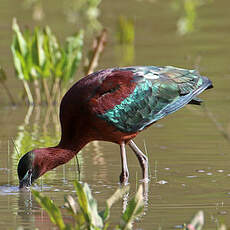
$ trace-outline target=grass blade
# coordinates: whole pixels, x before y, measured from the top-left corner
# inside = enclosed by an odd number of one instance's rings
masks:
[[[100,229],[103,228],[103,223],[102,219],[98,213],[97,204],[96,200],[93,197],[91,191],[86,183],[82,186],[79,182],[75,181],[74,186],[75,184],[76,193],[78,197],[78,202],[81,210],[84,216],[85,220],[89,227],[95,227]]]
[[[21,32],[16,20],[16,18],[13,18],[12,28],[15,33],[16,43],[15,42],[16,47],[15,45],[16,50],[18,50],[23,57],[25,57],[28,51],[28,49],[26,41],[24,38],[23,34]]]

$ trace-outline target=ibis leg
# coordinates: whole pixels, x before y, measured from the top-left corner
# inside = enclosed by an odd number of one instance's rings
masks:
[[[140,150],[134,142],[134,141],[131,140],[129,143],[130,148],[131,148],[137,157],[141,167],[142,168],[143,178],[146,181],[148,181],[148,159],[146,155]]]
[[[129,174],[127,163],[126,152],[125,148],[125,144],[123,141],[120,146],[121,159],[122,167],[122,171],[120,175],[120,182],[126,184],[128,182]]]

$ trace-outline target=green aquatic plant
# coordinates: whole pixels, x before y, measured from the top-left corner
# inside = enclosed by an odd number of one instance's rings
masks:
[[[180,34],[185,34],[194,31],[194,27],[195,21],[197,17],[196,9],[199,5],[200,4],[199,1],[195,0],[188,0],[184,1],[184,6],[185,16],[181,18],[178,22],[178,30]]]
[[[76,201],[72,196],[69,195],[65,197],[65,203],[64,207],[67,212],[71,215],[73,219],[73,223],[72,225],[65,223],[63,217],[59,208],[55,205],[53,201],[46,197],[42,195],[37,191],[33,191],[33,194],[36,200],[41,206],[48,214],[51,220],[59,229],[63,230],[84,229],[93,230],[97,230],[108,229],[110,223],[109,222],[110,211],[113,204],[120,200],[124,194],[128,192],[128,187],[119,188],[106,202],[106,208],[102,211],[98,211],[97,202],[92,195],[92,193],[87,183],[82,184],[76,181],[75,180],[74,186],[76,191],[77,199]],[[115,229],[119,230],[125,230],[132,229],[132,225],[136,218],[142,213],[144,205],[143,198],[143,189],[141,184],[138,190],[134,197],[130,201],[121,217],[120,223],[116,225]]]
[[[64,208],[69,214],[73,218],[72,225],[65,223],[60,209],[54,203],[54,202],[47,197],[42,195],[39,191],[33,191],[34,198],[40,205],[48,214],[51,220],[59,229],[64,230],[72,230],[77,229],[85,230],[83,229],[92,230],[104,230],[109,228],[111,224],[109,220],[110,215],[111,207],[127,193],[130,187],[124,187],[117,189],[115,193],[106,201],[106,206],[104,210],[98,212],[97,202],[93,196],[88,184],[84,183],[82,184],[75,180],[74,185],[76,192],[77,200],[73,198],[73,196],[69,195],[65,197],[65,201]],[[143,198],[143,187],[144,186],[140,185],[135,195],[129,202],[120,218],[120,223],[115,226],[115,230],[127,230],[132,229],[133,224],[137,217],[139,217],[143,212],[144,205]],[[181,229],[188,230],[202,230],[204,226],[204,211],[198,211],[190,221],[188,224],[184,224],[180,226]],[[226,226],[222,224],[216,230],[227,230]]]
[[[134,24],[132,19],[127,18],[124,16],[120,16],[118,20],[117,27],[117,39],[120,45],[121,44],[132,44],[134,43],[135,33]]]
[[[17,23],[16,19],[13,19],[12,27],[14,34],[11,46],[16,74],[19,79],[22,80],[30,104],[34,104],[33,95],[28,82],[34,82],[34,90],[37,99],[35,104],[40,104],[42,97],[41,93],[43,84],[44,92],[48,105],[56,102],[55,98],[57,98],[57,92],[61,90],[61,87],[65,87],[67,82],[71,81],[79,65],[82,58],[83,38],[83,31],[81,30],[77,33],[69,37],[67,37],[63,46],[61,46],[57,39],[48,26],[43,29],[36,27],[33,32],[26,28],[22,33]]]
[[[172,8],[177,11],[183,11],[183,16],[179,18],[178,22],[177,23],[177,29],[179,34],[184,35],[193,32],[195,29],[195,25],[198,18],[197,13],[199,7],[205,4],[213,2],[213,0],[182,0],[184,1],[178,0],[173,0],[171,6],[172,4]]]
[[[116,35],[117,41],[116,52],[118,57],[119,63],[119,65],[123,65],[124,66],[129,65],[133,65],[134,58],[135,54],[134,42],[135,36],[135,29],[133,20],[128,18],[124,16],[120,16],[118,19]]]
[[[101,0],[80,0],[76,1],[70,0],[65,0],[67,1],[63,1],[63,9],[68,21],[72,23],[76,23],[80,28],[84,28],[87,32],[93,32],[97,31],[101,29],[101,25],[99,21],[98,22],[98,18],[100,14],[99,6],[101,2]]]

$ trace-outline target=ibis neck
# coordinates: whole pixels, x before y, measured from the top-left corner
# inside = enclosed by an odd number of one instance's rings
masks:
[[[39,176],[43,175],[46,172],[53,169],[60,165],[64,164],[71,160],[87,143],[86,141],[80,140],[78,141],[73,144],[61,142],[55,147],[51,147],[38,149],[36,151],[36,158],[37,166],[40,170]]]
[[[76,153],[73,155],[76,155],[89,141],[87,139],[81,138],[76,138],[72,141],[67,141],[62,138],[60,141],[60,143],[55,147],[53,148],[60,149],[64,150],[68,152],[72,152]]]

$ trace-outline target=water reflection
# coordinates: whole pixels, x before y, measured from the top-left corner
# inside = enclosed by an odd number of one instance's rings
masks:
[[[21,220],[22,226],[24,230],[33,228],[44,229],[49,229],[52,225],[48,215],[45,211],[43,211],[39,205],[35,200],[30,190],[26,191],[21,191],[19,192],[18,203],[18,208],[17,215],[20,216]]]
[[[215,114],[208,109],[210,108],[205,107],[205,111],[207,115],[207,116],[213,123],[222,136],[229,142],[230,142],[230,122],[227,123],[226,128],[224,128],[222,124],[218,121]]]
[[[17,186],[13,186],[8,184],[6,185],[1,185],[0,188],[0,195],[16,195],[19,191],[19,187]]]
[[[25,223],[28,222],[28,223],[31,221],[29,221],[32,216],[30,215],[32,214],[34,209],[39,208],[38,205],[33,198],[32,195],[31,191],[27,191],[23,190],[25,191],[19,191],[18,208],[18,215],[21,216]]]
[[[93,149],[93,156],[92,161],[93,165],[97,166],[99,169],[99,173],[94,175],[94,180],[101,180],[105,182],[106,183],[108,183],[107,173],[108,171],[107,167],[108,165],[105,159],[103,150],[102,146],[101,146],[99,141],[93,141],[91,144],[91,145]]]
[[[17,224],[17,227],[22,226],[24,230],[29,229],[31,229],[37,227],[40,229],[47,229],[47,227],[52,225],[51,224],[49,218],[47,214],[41,210],[41,208],[34,199],[30,190],[26,190],[20,191],[18,186],[9,186],[4,185],[0,186],[0,195],[6,197],[8,201],[11,208],[10,209],[10,213],[16,216],[17,216],[17,220],[18,222],[20,218],[20,224]],[[33,187],[33,189],[40,190],[38,187]],[[12,226],[13,222],[6,224]]]
[[[52,107],[29,106],[23,122],[19,127],[18,125],[18,134],[15,140],[15,155],[19,154],[20,155],[16,157],[20,158],[22,154],[30,150],[36,145],[45,142],[45,144],[49,145],[55,145],[60,135],[60,128],[58,122],[58,116],[56,110]],[[54,129],[55,131],[53,136],[49,138],[50,134],[49,133],[51,132],[47,129]],[[44,114],[43,115],[41,119],[41,109]],[[42,126],[40,125],[43,124]]]

